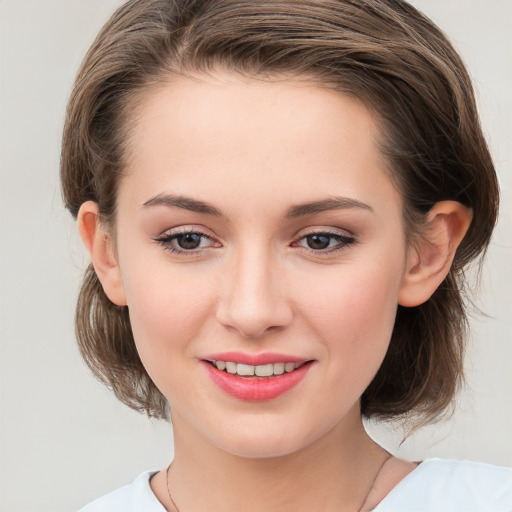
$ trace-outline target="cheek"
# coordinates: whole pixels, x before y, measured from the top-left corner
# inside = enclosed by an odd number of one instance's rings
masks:
[[[199,337],[212,306],[211,288],[200,279],[188,280],[186,271],[177,271],[169,265],[158,265],[155,261],[154,265],[132,266],[123,281],[129,309],[133,334],[139,355],[148,372],[151,376],[161,368],[167,368],[177,360],[177,355],[190,355],[187,351],[191,349],[190,342]],[[159,380],[156,374],[154,380]]]
[[[346,361],[350,361],[351,368],[370,365],[377,370],[388,347],[395,319],[397,306],[397,298],[401,277],[401,267],[395,264],[384,267],[378,262],[361,263],[332,269],[321,279],[310,280],[307,294],[296,292],[301,298],[301,310],[307,323],[323,341],[330,359],[345,367]]]

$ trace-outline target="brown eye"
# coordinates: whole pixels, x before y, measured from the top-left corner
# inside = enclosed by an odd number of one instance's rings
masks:
[[[181,235],[177,235],[175,238],[177,245],[182,249],[189,250],[193,250],[198,248],[201,244],[202,236],[196,233],[186,233]]]
[[[196,254],[196,252],[205,250],[211,247],[219,247],[219,244],[215,242],[207,235],[200,232],[188,231],[186,232],[165,234],[158,238],[154,239],[158,243],[171,252],[186,255]]]
[[[353,236],[349,236],[339,233],[327,232],[323,232],[313,232],[302,237],[294,245],[302,246],[305,249],[318,254],[326,254],[335,253],[343,250],[354,244],[356,240]]]
[[[317,250],[320,250],[328,248],[331,242],[332,237],[322,234],[316,234],[314,235],[310,235],[306,237],[306,241],[309,248]]]

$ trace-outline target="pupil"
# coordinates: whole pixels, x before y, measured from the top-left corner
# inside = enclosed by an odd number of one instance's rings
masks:
[[[197,234],[193,233],[190,233],[179,236],[177,240],[179,246],[184,249],[196,249],[200,244],[201,240],[201,236]]]
[[[309,247],[313,249],[324,249],[328,247],[330,242],[330,238],[329,236],[321,235],[312,235],[307,237],[307,242]]]

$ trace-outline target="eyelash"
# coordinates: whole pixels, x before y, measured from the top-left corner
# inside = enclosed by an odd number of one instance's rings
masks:
[[[203,240],[207,240],[212,241],[211,237],[199,231],[191,230],[182,230],[184,231],[175,232],[168,234],[164,234],[154,240],[157,242],[167,250],[174,254],[189,255],[194,255],[204,250],[204,248],[199,248],[188,250],[171,245],[175,241],[180,237],[183,237],[189,235],[195,235],[199,236]]]
[[[334,253],[338,253],[345,250],[356,242],[356,240],[353,236],[327,231],[313,231],[302,236],[293,244],[296,245],[301,241],[311,237],[324,237],[333,240],[338,243],[334,247],[319,250],[308,247],[302,247],[307,251],[313,254],[318,255]]]
[[[334,253],[340,252],[345,250],[351,245],[357,242],[353,236],[326,231],[313,231],[302,236],[295,242],[291,245],[297,247],[300,241],[305,240],[311,237],[325,237],[338,243],[334,248],[319,249],[315,249],[308,247],[301,248],[313,254],[318,255]],[[183,255],[194,255],[205,250],[205,248],[198,248],[189,250],[177,247],[172,245],[179,237],[183,237],[189,235],[197,235],[203,240],[213,241],[211,237],[200,231],[188,230],[182,231],[166,234],[154,239],[158,243],[171,253]],[[211,246],[206,248],[208,250]]]

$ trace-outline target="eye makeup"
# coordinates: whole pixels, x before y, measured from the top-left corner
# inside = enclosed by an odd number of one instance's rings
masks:
[[[166,232],[153,240],[158,243],[166,250],[174,254],[189,255],[195,255],[213,248],[218,248],[222,246],[219,242],[217,242],[209,235],[197,229],[189,229],[185,228],[177,231]],[[291,244],[291,247],[295,247],[316,254],[328,254],[339,253],[357,242],[354,236],[326,230],[314,230],[303,235]]]
[[[298,241],[293,243],[293,246],[297,247],[301,247],[316,254],[325,254],[338,253],[348,248],[349,246],[354,244],[356,240],[353,236],[324,230],[320,231],[313,231],[300,237]]]
[[[219,243],[214,241],[210,236],[198,230],[188,229],[187,228],[178,231],[166,232],[153,240],[158,243],[166,250],[174,254],[191,255],[195,255],[200,252],[207,250],[212,247],[222,247]]]

